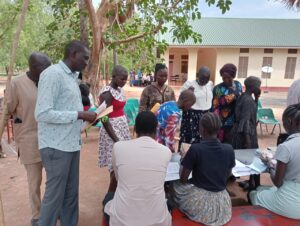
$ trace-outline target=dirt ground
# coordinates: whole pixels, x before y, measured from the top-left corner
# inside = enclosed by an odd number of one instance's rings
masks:
[[[88,133],[88,137],[83,136],[84,145],[81,154],[80,177],[80,205],[79,226],[100,226],[102,218],[102,200],[108,188],[109,176],[107,169],[97,167],[98,155],[98,130],[94,129]],[[4,159],[0,159],[0,190],[3,204],[6,226],[30,226],[30,207],[28,199],[26,174],[23,166],[17,161],[17,157],[12,144],[8,146],[5,140],[3,144],[8,157]],[[274,111],[276,118],[280,119],[285,106],[286,93],[263,93],[261,99],[263,107],[271,107]],[[266,132],[264,127],[263,135],[260,134],[260,130],[258,129],[260,147],[265,148],[269,146],[275,146],[277,137],[279,131],[276,127],[275,134],[271,135]],[[235,192],[237,196],[233,200],[233,205],[238,205],[245,202],[245,193],[235,184],[230,185],[229,189]],[[127,97],[134,97],[138,98],[142,92],[142,88],[125,87]],[[271,184],[268,174],[262,174],[262,184]],[[44,193],[44,186],[45,180],[44,179],[42,189]],[[177,95],[179,88],[175,87]],[[0,93],[4,89],[0,87]],[[270,126],[269,133],[272,128]]]

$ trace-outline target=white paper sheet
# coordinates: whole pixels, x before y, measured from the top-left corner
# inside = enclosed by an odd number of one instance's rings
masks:
[[[261,160],[260,158],[256,157],[255,157],[252,163],[252,164],[246,166],[248,167],[258,172],[258,173],[262,173],[262,172],[266,171],[267,167]]]
[[[169,162],[167,169],[167,174],[175,174],[173,173],[179,174],[180,166],[178,162]]]
[[[232,173],[235,177],[246,176],[254,174],[259,174],[261,173],[251,168],[247,165],[244,164],[238,160],[235,160],[236,166],[232,169]]]
[[[180,178],[179,172],[180,170],[180,165],[179,161],[172,162],[172,161],[168,163],[167,171],[165,181],[170,181],[179,180]],[[188,178],[189,180],[192,176],[192,173],[191,172]]]

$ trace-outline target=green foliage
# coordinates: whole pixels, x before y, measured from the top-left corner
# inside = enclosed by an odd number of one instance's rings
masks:
[[[76,39],[80,39],[80,16],[81,14],[78,9],[76,0],[47,0],[47,4],[51,7],[52,16],[52,20],[46,27],[46,33],[48,37],[44,44],[42,49],[47,52],[54,62],[56,62],[61,59],[62,59],[64,50],[64,46],[70,41]]]
[[[111,52],[113,48],[118,52],[119,63],[124,65],[128,68],[141,68],[147,71],[153,70],[153,66],[157,60],[156,55],[157,51],[162,53],[167,49],[167,44],[161,37],[162,34],[170,34],[175,42],[182,43],[190,38],[196,43],[201,42],[201,34],[195,33],[189,23],[190,20],[196,20],[201,18],[201,14],[198,7],[200,0],[162,0],[158,3],[154,0],[137,0],[134,6],[135,13],[128,15],[130,7],[127,1],[123,0],[118,8],[118,12],[119,18],[114,18],[115,11],[108,12],[106,16],[113,19],[113,23],[106,31],[103,35],[109,54],[105,54],[112,60]],[[87,13],[78,10],[77,0],[49,0],[45,1],[31,0],[24,29],[21,35],[20,45],[18,49],[17,65],[21,68],[27,68],[27,56],[33,51],[42,51],[49,55],[55,63],[62,58],[64,45],[71,40],[80,38],[80,16]],[[12,39],[16,26],[16,21],[18,17],[22,1],[20,0],[0,0],[0,46],[0,68],[6,66],[9,60],[9,54]],[[201,4],[216,5],[224,13],[227,11],[232,3],[230,0],[206,0]],[[121,17],[127,20],[118,22]],[[135,36],[139,36],[136,40]]]
[[[45,28],[47,23],[51,20],[51,16],[48,12],[49,8],[43,1],[35,0],[31,0],[26,17],[25,24],[20,37],[20,41],[19,46],[17,52],[17,56],[16,65],[17,69],[23,69],[27,68],[27,59],[30,53],[34,51],[41,51],[41,47],[43,46],[47,39],[47,35],[45,33]],[[16,24],[19,17],[22,1],[20,0],[15,1],[5,0],[0,0],[0,46],[0,71],[3,72],[5,66],[9,64],[10,50],[11,46],[13,37],[16,30]]]

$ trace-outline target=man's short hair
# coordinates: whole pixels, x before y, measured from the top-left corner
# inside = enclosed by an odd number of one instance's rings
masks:
[[[158,123],[156,116],[150,111],[143,111],[138,114],[135,121],[135,130],[137,134],[155,134],[156,132],[157,127]]]
[[[83,51],[83,50],[88,48],[85,44],[77,40],[74,40],[70,42],[66,45],[64,53],[64,59],[67,59],[72,53],[77,52]]]

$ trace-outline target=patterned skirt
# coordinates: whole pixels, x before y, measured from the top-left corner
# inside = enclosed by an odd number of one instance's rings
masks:
[[[200,122],[202,115],[209,111],[195,110],[191,109],[187,111],[183,111],[181,126],[180,131],[180,142],[192,144],[193,143],[199,143],[200,141]]]
[[[186,214],[188,218],[192,220],[206,225],[210,225],[217,226],[226,224],[230,220],[232,215],[232,211],[231,200],[227,191],[225,190],[218,192],[211,192],[197,187],[192,184],[183,184],[179,181],[173,182],[174,196],[174,200],[180,210]]]
[[[113,172],[112,161],[112,151],[114,143],[110,136],[108,134],[103,126],[102,126],[100,130],[99,147],[99,161],[98,165],[101,167],[108,167],[109,172]],[[130,134],[127,120],[126,116],[120,116],[122,117],[110,118],[109,120],[116,135],[119,139],[120,140],[130,140],[131,138]]]

